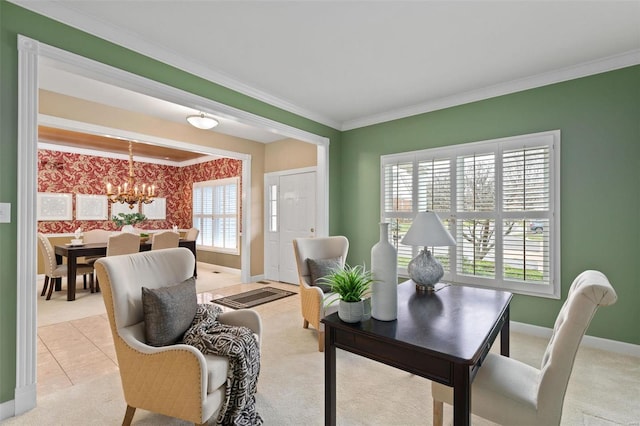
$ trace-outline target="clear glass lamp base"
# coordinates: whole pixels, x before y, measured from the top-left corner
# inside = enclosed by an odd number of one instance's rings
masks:
[[[409,275],[416,285],[416,291],[420,293],[434,293],[434,286],[437,284],[444,274],[443,268],[439,261],[433,256],[432,256],[430,251],[425,248],[408,264],[408,271]]]

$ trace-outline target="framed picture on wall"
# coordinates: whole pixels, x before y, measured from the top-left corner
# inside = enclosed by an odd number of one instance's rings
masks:
[[[76,194],[76,220],[108,220],[108,204],[106,195],[80,194]]]
[[[38,192],[37,197],[37,220],[42,221],[72,220],[72,193],[50,193]]]
[[[112,203],[111,206],[111,213],[108,219],[112,219],[113,216],[117,216],[120,213],[130,214],[131,213],[138,213],[139,209],[138,205],[134,205],[133,209],[130,209],[128,204],[118,203]]]
[[[160,197],[155,198],[153,202],[149,204],[143,204],[142,208],[142,212],[148,219],[155,220],[166,220],[166,198]]]

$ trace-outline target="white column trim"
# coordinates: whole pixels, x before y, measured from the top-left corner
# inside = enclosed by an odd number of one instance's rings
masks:
[[[246,283],[251,282],[251,258],[250,254],[251,228],[251,222],[249,217],[251,214],[249,207],[252,195],[251,182],[251,155],[247,155],[242,160],[242,192],[241,196],[242,208],[242,217],[241,250],[246,250],[241,253],[241,282]]]
[[[18,35],[18,164],[17,213],[17,278],[16,381],[14,411],[16,416],[36,407],[36,364],[37,342],[36,267],[37,252],[36,241],[36,229],[37,223],[35,213],[37,186],[37,127],[38,105],[38,64],[39,42]]]

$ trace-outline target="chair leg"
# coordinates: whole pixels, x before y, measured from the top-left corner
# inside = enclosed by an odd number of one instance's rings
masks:
[[[49,286],[46,298],[46,300],[50,300],[52,293],[54,289],[54,281],[56,285],[59,282],[57,281],[62,279],[60,278],[57,278],[53,279]]]
[[[41,296],[45,296],[46,292],[49,282],[50,278],[49,276],[45,276],[44,284],[42,289]],[[53,281],[52,284],[53,286]]]
[[[318,332],[318,342],[319,352],[324,352],[325,337],[325,333],[324,331],[322,332]]]
[[[87,290],[87,275],[85,274],[83,274],[83,289]]]
[[[443,424],[443,403],[442,401],[438,401],[434,399],[433,402],[433,426],[442,426]]]
[[[93,273],[92,272],[89,276],[89,283],[90,293],[94,293],[95,292],[94,279]]]
[[[129,405],[127,405],[125,416],[122,423],[123,426],[129,426],[131,423],[136,410],[136,408]]]

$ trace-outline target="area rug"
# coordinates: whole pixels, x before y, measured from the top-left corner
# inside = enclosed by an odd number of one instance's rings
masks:
[[[242,309],[254,307],[266,303],[283,298],[296,294],[297,293],[272,287],[266,287],[257,289],[241,293],[212,300],[213,303],[237,309]]]

